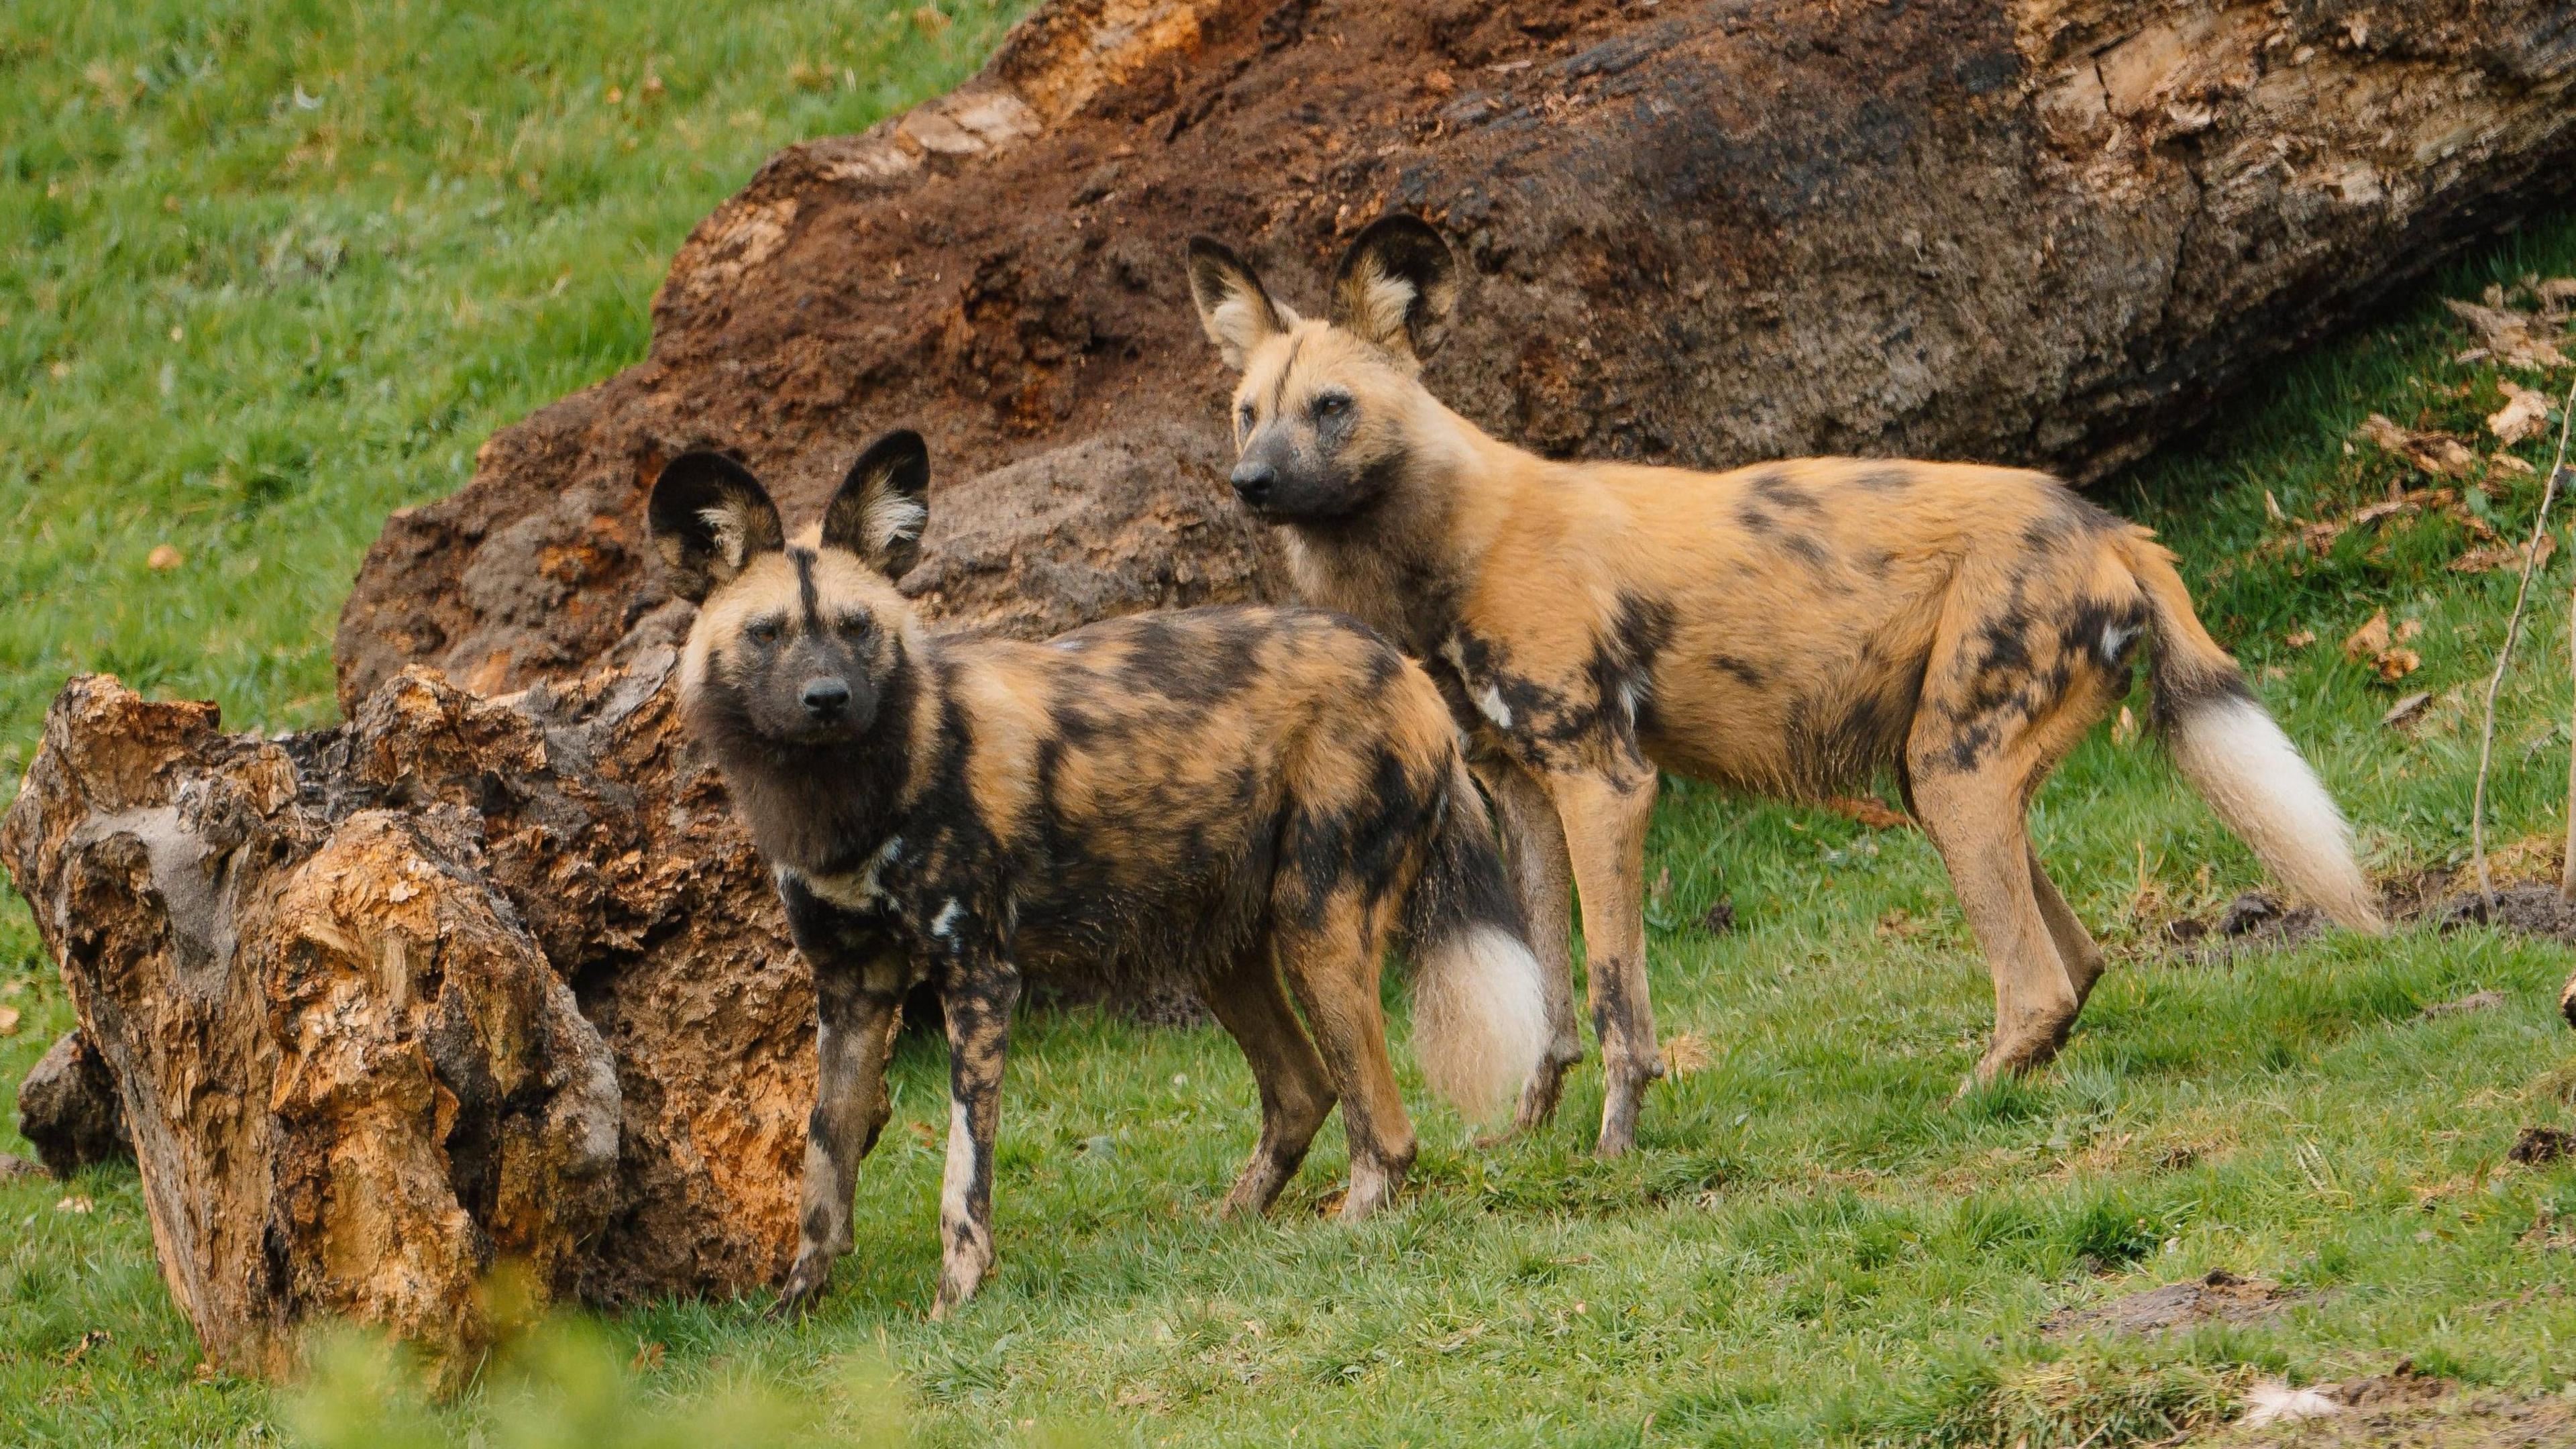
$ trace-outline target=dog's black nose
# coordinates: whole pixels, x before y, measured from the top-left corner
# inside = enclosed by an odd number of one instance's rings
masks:
[[[851,692],[846,682],[838,677],[826,677],[809,681],[802,692],[802,702],[811,715],[823,719],[833,718],[842,712],[850,700]]]
[[[1238,464],[1232,472],[1230,481],[1242,502],[1256,508],[1265,504],[1276,481],[1276,471],[1268,464],[1246,461]]]

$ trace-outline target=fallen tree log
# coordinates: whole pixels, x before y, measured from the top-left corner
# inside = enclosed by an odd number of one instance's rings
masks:
[[[344,707],[409,662],[429,663],[487,693],[588,666],[664,601],[643,549],[641,497],[663,458],[693,446],[733,449],[809,513],[867,436],[903,424],[929,436],[942,482],[916,588],[949,617],[1042,634],[1105,612],[1272,592],[1266,548],[1224,496],[1223,377],[1194,328],[1178,256],[1190,232],[1219,232],[1293,292],[1360,225],[1395,206],[1435,217],[1478,274],[1431,383],[1475,420],[1543,449],[1715,465],[1799,451],[1900,453],[2042,464],[2087,480],[2139,455],[2261,364],[2345,321],[2483,234],[2565,194],[2576,174],[2576,10],[2559,0],[1518,0],[1362,6],[1327,0],[1055,0],[1025,22],[976,81],[875,131],[784,150],[687,239],[656,298],[647,360],[496,435],[461,493],[394,517],[366,561],[335,641]]]

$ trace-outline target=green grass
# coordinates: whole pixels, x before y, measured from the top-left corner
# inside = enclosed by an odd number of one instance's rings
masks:
[[[1000,1276],[956,1322],[928,1323],[945,1065],[932,1041],[907,1039],[895,1069],[898,1121],[863,1175],[856,1250],[815,1320],[773,1328],[748,1303],[667,1304],[544,1337],[453,1409],[371,1416],[384,1377],[347,1356],[308,1398],[195,1371],[195,1345],[162,1288],[131,1169],[0,1189],[0,1421],[23,1443],[644,1443],[639,1415],[698,1426],[650,1442],[861,1442],[892,1411],[865,1366],[891,1365],[921,1441],[964,1446],[1070,1430],[1125,1444],[2140,1443],[2228,1413],[2253,1375],[2332,1378],[2398,1359],[2524,1395],[2560,1389],[2576,1324],[2576,1258],[2524,1240],[2542,1214],[2576,1210],[2576,1169],[2505,1163],[2520,1126],[2576,1120],[2570,1041],[2552,1010],[2568,953],[2480,931],[2315,944],[2212,968],[2168,959],[2154,928],[2257,883],[2253,866],[2147,746],[2093,739],[2044,794],[2035,827],[2052,870],[2116,958],[2062,1063],[2034,1080],[1949,1102],[1989,1023],[1987,982],[1924,840],[1676,784],[1652,840],[1654,984],[1664,1033],[1704,1038],[1714,1061],[1652,1097],[1634,1157],[1603,1165],[1583,1153],[1599,1079],[1579,1075],[1555,1129],[1490,1152],[1426,1107],[1422,1163],[1400,1212],[1350,1231],[1318,1216],[1343,1164],[1331,1134],[1270,1222],[1208,1222],[1255,1126],[1249,1075],[1223,1038],[1071,1013],[1030,1019],[1014,1060],[999,1164]],[[309,725],[329,713],[328,631],[348,577],[386,510],[454,488],[489,430],[641,355],[648,293],[685,230],[785,140],[853,129],[966,73],[1010,7],[946,4],[947,26],[884,3],[509,10],[263,5],[84,7],[36,0],[0,14],[0,633],[0,770],[15,776],[62,674],[105,667],[152,691],[219,698],[235,725]],[[2512,577],[2447,573],[2465,538],[2450,520],[2398,519],[2303,562],[2273,553],[2264,496],[2310,519],[2380,497],[2398,471],[2343,439],[2368,411],[2469,433],[2499,399],[2434,301],[2527,273],[2576,274],[2576,220],[2515,237],[2358,336],[2300,362],[2104,496],[2178,546],[2207,616],[2351,808],[2382,873],[2455,865],[2465,855],[2478,687],[2501,633]],[[2568,550],[2551,565],[2498,732],[2494,839],[2556,829],[2565,777]],[[2301,1306],[2273,1321],[2152,1341],[2043,1338],[2046,1314],[2221,1267],[2296,1285]],[[0,1000],[25,1018],[0,1044],[0,1101],[71,1013],[14,899],[0,913]],[[2342,659],[2338,641],[2379,607],[2420,626],[2421,672],[2392,689]],[[2474,502],[2512,531],[2538,489],[2519,479]],[[2400,688],[2440,697],[2411,734],[2377,723]],[[2504,1008],[2425,1022],[2419,1008],[2486,988]],[[1722,938],[1692,925],[1722,895],[1744,923]]]

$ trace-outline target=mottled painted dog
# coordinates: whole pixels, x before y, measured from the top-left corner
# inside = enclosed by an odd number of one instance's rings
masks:
[[[1119,618],[1039,644],[930,633],[890,580],[909,568],[925,518],[926,458],[918,436],[896,432],[860,457],[810,540],[790,546],[769,496],[744,468],[711,453],[675,459],[655,484],[649,523],[677,591],[701,603],[683,662],[684,707],[777,878],[796,941],[816,972],[820,1084],[809,1132],[799,1249],[780,1306],[810,1301],[849,1247],[854,1174],[890,1113],[883,1077],[904,992],[926,977],[941,997],[952,1056],[952,1110],[943,1198],[941,1312],[972,1294],[992,1261],[990,1179],[1006,1038],[1024,967],[1181,977],[1194,985],[1249,1058],[1261,1101],[1262,1134],[1224,1209],[1257,1214],[1270,1205],[1338,1100],[1350,1141],[1349,1220],[1387,1204],[1416,1151],[1385,1046],[1378,971],[1391,934],[1408,938],[1415,961],[1416,1052],[1431,1083],[1472,1116],[1508,1108],[1544,1048],[1545,988],[1447,707],[1426,674],[1356,622],[1307,609],[1213,609]]]
[[[1188,273],[1204,329],[1242,379],[1234,395],[1235,488],[1246,507],[1282,527],[1301,597],[1365,619],[1430,667],[1476,742],[1476,758],[1500,805],[1534,939],[1555,961],[1551,1048],[1520,1106],[1524,1125],[1545,1118],[1580,1047],[1566,985],[1570,879],[1579,889],[1593,1013],[1609,1082],[1599,1148],[1628,1148],[1642,1090],[1660,1074],[1643,963],[1641,854],[1659,766],[1756,792],[1794,796],[1844,789],[1890,769],[1942,857],[1992,968],[1998,1024],[1977,1078],[2042,1063],[2063,1043],[2103,959],[2040,866],[2025,835],[2026,806],[2050,769],[2127,690],[2138,645],[2152,637],[2156,713],[2183,773],[2277,875],[2348,927],[2380,926],[2338,810],[2198,620],[2166,550],[2047,476],[1998,468],[1844,459],[1807,459],[1713,475],[1654,467],[1550,462],[1495,440],[1442,405],[1419,381],[1420,364],[1445,334],[1458,291],[1455,263],[1436,230],[1393,216],[1369,228],[1338,264],[1327,321],[1305,320],[1272,298],[1249,267],[1213,240],[1192,242]]]

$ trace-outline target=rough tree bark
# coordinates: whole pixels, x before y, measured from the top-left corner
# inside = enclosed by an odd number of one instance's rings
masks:
[[[1716,464],[1794,452],[1861,451],[2031,462],[2093,479],[2191,421],[2214,394],[2569,186],[2576,143],[2576,9],[2560,0],[1485,0],[1057,0],[1020,27],[979,79],[891,124],[785,150],[687,239],[657,297],[648,360],[495,436],[460,494],[395,516],[367,560],[336,640],[344,705],[413,661],[490,692],[589,664],[664,599],[641,546],[642,490],[667,455],[706,444],[736,450],[807,510],[869,435],[902,424],[930,437],[940,479],[918,590],[952,616],[1041,634],[1107,610],[1247,596],[1271,586],[1264,547],[1224,496],[1223,376],[1194,328],[1178,258],[1187,234],[1218,232],[1296,291],[1359,225],[1399,205],[1433,215],[1475,265],[1466,318],[1429,380],[1474,419],[1547,450]]]
[[[19,1132],[35,1149],[44,1168],[57,1178],[68,1178],[82,1167],[130,1155],[131,1147],[118,1101],[116,1081],[87,1039],[74,1029],[58,1039],[21,1082],[18,1094]]]
[[[789,1250],[804,1097],[807,983],[788,971],[783,926],[711,774],[674,763],[665,649],[591,686],[483,701],[416,672],[389,681],[346,727],[276,740],[220,733],[212,705],[146,702],[103,676],[74,679],[50,710],[41,752],[0,827],[0,851],[73,995],[81,1030],[117,1083],[166,1279],[217,1362],[272,1371],[292,1361],[300,1323],[318,1312],[387,1324],[465,1364],[484,1331],[476,1284],[503,1258],[525,1263],[539,1287],[604,1301],[765,1281]]]
[[[1827,448],[2031,460],[2092,478],[2168,434],[2217,391],[2566,186],[2576,34],[2569,7],[2528,0],[1983,0],[1520,0],[1345,7],[1330,0],[1062,0],[1039,11],[970,86],[871,133],[787,150],[688,239],[658,297],[649,359],[493,438],[459,495],[395,517],[369,557],[337,639],[346,726],[278,741],[220,734],[211,706],[147,703],[99,678],[68,686],[0,843],[122,1100],[171,1287],[223,1362],[274,1367],[314,1311],[386,1321],[453,1352],[481,1333],[473,1276],[504,1255],[529,1261],[546,1287],[601,1301],[759,1286],[790,1250],[812,1004],[757,860],[672,722],[669,649],[686,617],[652,578],[639,532],[643,489],[665,456],[709,443],[743,454],[808,514],[866,436],[900,423],[927,431],[942,466],[925,560],[908,584],[949,618],[1036,635],[1119,610],[1274,592],[1269,547],[1224,498],[1223,379],[1191,321],[1176,256],[1190,231],[1223,233],[1292,287],[1387,206],[1437,217],[1478,271],[1467,318],[1431,380],[1474,417],[1548,449],[1704,462]]]

